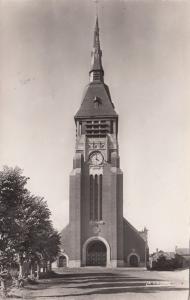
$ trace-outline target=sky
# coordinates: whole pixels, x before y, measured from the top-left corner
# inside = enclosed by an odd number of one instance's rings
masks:
[[[146,226],[149,231],[149,246],[152,253],[156,248],[171,251],[176,247],[188,247],[188,227],[190,207],[190,117],[190,2],[186,0],[182,1],[164,0],[101,0],[98,9],[101,47],[103,52],[103,65],[105,73],[105,81],[109,86],[112,98],[119,117],[119,141],[121,165],[124,175],[124,215],[139,231]],[[90,56],[93,40],[93,33],[95,21],[95,8],[92,0],[0,0],[0,169],[4,164],[11,167],[18,166],[23,169],[23,174],[30,177],[28,187],[32,193],[45,198],[52,213],[52,219],[55,227],[60,230],[68,223],[69,205],[69,175],[72,169],[75,143],[75,126],[73,117],[80,105],[84,89],[89,82]]]

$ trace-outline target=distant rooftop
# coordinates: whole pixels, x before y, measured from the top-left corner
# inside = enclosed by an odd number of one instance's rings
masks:
[[[177,248],[177,246],[175,250],[176,254],[180,255],[184,255],[182,256],[186,255],[190,255],[189,248]]]

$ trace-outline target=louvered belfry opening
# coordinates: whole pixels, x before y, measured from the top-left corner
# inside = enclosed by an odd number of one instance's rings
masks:
[[[96,120],[92,121],[86,121],[85,124],[85,128],[86,136],[89,137],[104,137],[109,133],[113,133],[113,128],[112,121],[108,120]]]
[[[98,175],[97,174],[95,175],[90,175],[90,220],[93,221],[101,221],[102,219],[102,174]]]

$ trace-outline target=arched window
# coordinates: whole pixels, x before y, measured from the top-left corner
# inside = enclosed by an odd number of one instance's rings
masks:
[[[95,217],[94,215],[95,220],[98,220],[98,175],[95,175],[94,182],[94,209],[95,211],[94,213]]]
[[[94,201],[93,192],[93,175],[90,175],[90,220],[94,220],[94,203],[93,199]]]
[[[97,175],[90,175],[90,220],[94,221],[98,221],[102,220],[102,175]]]
[[[102,174],[100,174],[99,177],[99,219],[102,220]]]

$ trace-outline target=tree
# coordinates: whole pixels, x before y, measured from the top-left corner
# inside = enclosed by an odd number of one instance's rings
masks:
[[[52,223],[50,219],[51,214],[49,210],[46,202],[42,198],[29,195],[25,200],[22,205],[21,214],[19,217],[19,225],[21,230],[20,235],[20,243],[18,243],[18,248],[17,250],[20,254],[20,266],[22,270],[22,264],[24,260],[30,261],[31,268],[31,272],[35,263],[37,264],[39,269],[40,261],[44,260],[51,263],[55,259],[59,252],[60,237],[57,231],[53,228]]]
[[[32,268],[34,262],[38,262],[38,266],[41,259],[51,262],[56,257],[59,251],[60,238],[58,232],[54,229],[50,219],[51,213],[46,202],[42,197],[32,195],[26,187],[27,182],[29,178],[22,175],[22,171],[19,167],[13,168],[4,167],[0,174],[0,251],[1,255],[0,264],[3,269],[7,267],[12,263],[16,261],[19,263],[20,269],[20,276],[23,276],[23,262],[29,262]]]
[[[47,206],[47,204],[42,198],[34,196],[28,193],[24,200],[21,204],[19,213],[17,216],[16,221],[18,228],[19,235],[15,247],[17,253],[20,269],[20,276],[24,275],[23,274],[23,263],[27,261],[28,263],[33,261],[37,251],[37,241],[44,237],[40,236],[40,234],[43,230],[47,231],[46,227],[49,223],[50,212]]]
[[[24,199],[28,192],[25,187],[28,180],[28,178],[22,175],[22,170],[17,167],[13,169],[13,168],[4,167],[2,171],[0,171],[0,246],[1,258],[0,263],[3,268],[15,260],[15,245],[19,232],[18,227],[16,223],[16,217],[19,213],[20,207]]]

